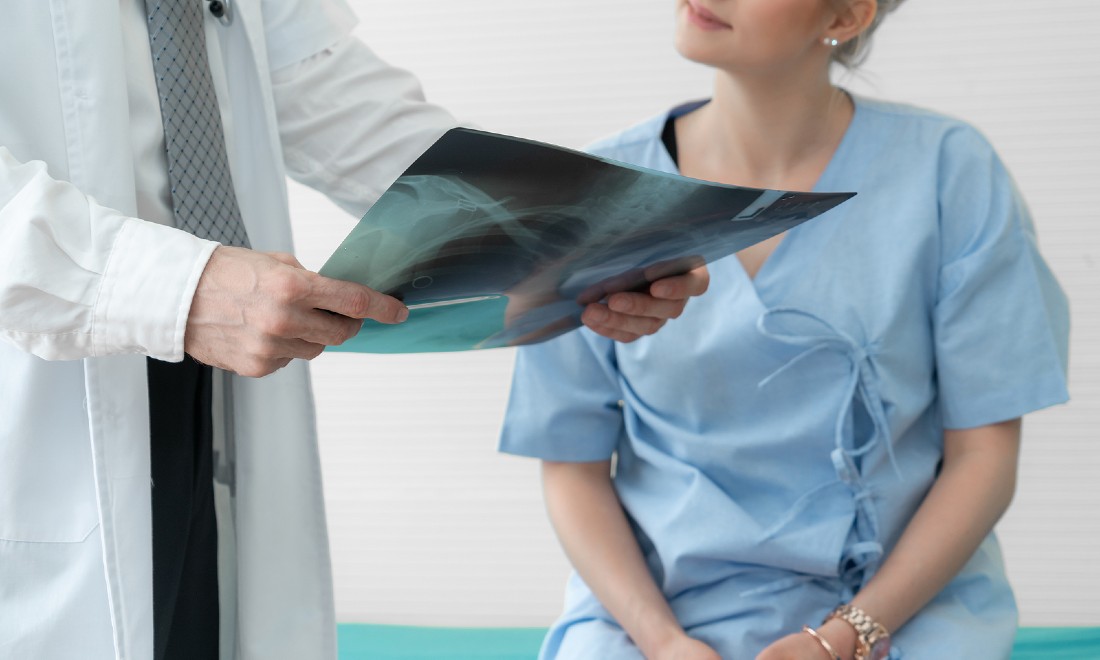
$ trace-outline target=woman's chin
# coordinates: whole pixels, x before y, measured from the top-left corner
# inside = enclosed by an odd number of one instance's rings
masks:
[[[693,62],[713,67],[721,67],[725,59],[723,50],[713,45],[701,44],[695,40],[682,38],[682,35],[678,35],[674,43],[674,47],[679,54],[686,59]]]

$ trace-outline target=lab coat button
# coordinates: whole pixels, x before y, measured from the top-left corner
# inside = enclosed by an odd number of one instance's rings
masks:
[[[209,9],[212,15],[218,18],[224,17],[225,13],[225,5],[221,1],[217,0],[212,0],[209,4]]]

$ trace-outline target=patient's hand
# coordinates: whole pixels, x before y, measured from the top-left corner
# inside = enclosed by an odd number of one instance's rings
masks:
[[[622,342],[631,342],[642,336],[654,334],[670,319],[679,317],[690,298],[704,293],[709,285],[709,273],[704,265],[685,274],[657,280],[651,284],[647,293],[622,292],[610,295],[605,303],[590,303],[585,309],[581,319],[590,329],[603,336]]]
[[[805,631],[790,634],[776,641],[763,650],[755,659],[759,660],[833,660],[825,647]],[[855,650],[855,631],[851,626],[838,619],[834,619],[817,629],[818,634],[829,643],[842,660],[851,660]]]
[[[683,635],[661,648],[651,660],[722,660],[719,654],[706,644],[690,637]]]

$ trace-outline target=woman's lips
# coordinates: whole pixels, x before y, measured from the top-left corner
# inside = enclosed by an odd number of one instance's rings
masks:
[[[705,8],[695,2],[690,0],[686,3],[689,22],[703,30],[713,31],[731,29],[732,26],[722,21],[714,14]]]

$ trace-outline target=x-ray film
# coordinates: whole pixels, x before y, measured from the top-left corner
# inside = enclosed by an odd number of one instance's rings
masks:
[[[584,306],[613,292],[644,289],[649,282],[716,260],[789,229],[851,198],[854,193],[806,193],[744,188],[701,181],[626,164],[543,143],[459,127],[446,133],[379,198],[319,272],[325,276],[358,282],[403,300],[411,309],[407,322],[391,326],[367,320],[356,338],[329,350],[380,353],[457,351],[519,345],[543,341],[578,327]]]

